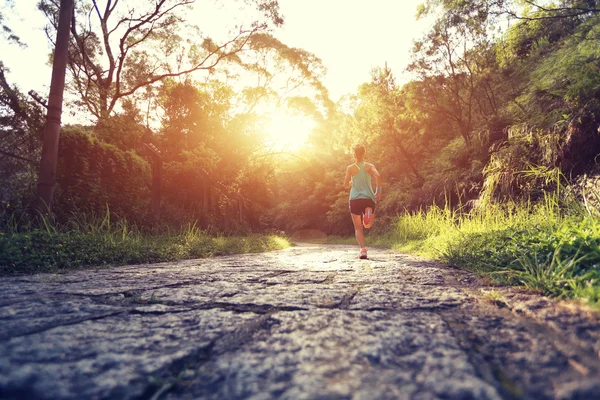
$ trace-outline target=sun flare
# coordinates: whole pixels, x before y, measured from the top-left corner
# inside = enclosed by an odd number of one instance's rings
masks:
[[[295,115],[280,110],[276,110],[269,113],[267,122],[265,123],[264,130],[267,135],[267,140],[276,150],[282,150],[297,151],[306,144],[309,137],[316,125],[315,120],[307,116]]]

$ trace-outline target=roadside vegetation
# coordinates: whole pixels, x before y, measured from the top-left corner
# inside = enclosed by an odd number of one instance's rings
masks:
[[[591,214],[579,209],[559,209],[553,201],[538,204],[509,204],[485,207],[464,215],[448,207],[442,208],[434,206],[426,212],[418,212],[398,217],[389,234],[380,240],[389,244],[395,249],[415,253],[489,276],[497,282],[539,290],[543,293],[561,298],[577,298],[596,305],[600,300],[600,219],[597,214]]]
[[[36,223],[24,223],[5,211],[0,229],[0,275],[45,272],[61,272],[84,266],[103,266],[148,263],[242,253],[261,252],[286,248],[291,244],[286,237],[278,235],[225,235],[200,229],[194,225],[187,225],[177,229],[166,227],[150,231],[141,229],[123,220],[112,221],[110,212],[98,218],[88,217],[72,217],[67,224],[60,225],[48,218],[43,218]]]

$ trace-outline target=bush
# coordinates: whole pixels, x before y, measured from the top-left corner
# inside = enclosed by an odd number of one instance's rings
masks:
[[[65,128],[61,133],[57,171],[57,180],[54,207],[58,219],[64,221],[73,213],[86,213],[96,215],[103,215],[108,207],[112,213],[132,221],[142,221],[147,209],[150,199],[151,172],[149,163],[131,151],[124,152],[111,145],[100,142],[83,130],[75,128]]]

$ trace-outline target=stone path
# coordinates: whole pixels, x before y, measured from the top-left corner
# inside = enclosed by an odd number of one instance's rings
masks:
[[[355,247],[304,245],[278,252],[138,266],[5,278],[0,281],[0,399],[483,399],[600,399],[600,317],[590,311],[511,289],[489,288],[469,273],[391,251],[371,250],[369,260],[357,260]]]

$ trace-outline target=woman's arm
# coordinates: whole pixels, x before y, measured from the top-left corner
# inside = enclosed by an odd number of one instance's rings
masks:
[[[350,171],[350,167],[351,166],[347,167],[346,174],[344,182],[344,188],[347,189],[351,187],[351,180],[352,176]]]
[[[376,190],[375,192],[377,201],[379,201],[381,197],[381,190],[382,180],[381,175],[373,164],[368,164],[367,168],[367,172],[374,177],[375,177],[376,183]]]

